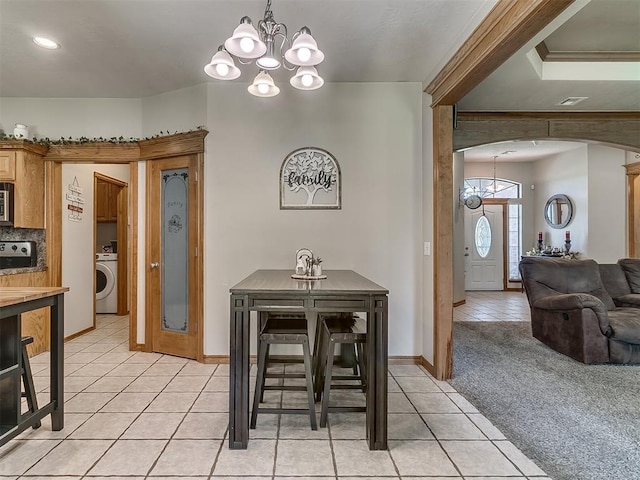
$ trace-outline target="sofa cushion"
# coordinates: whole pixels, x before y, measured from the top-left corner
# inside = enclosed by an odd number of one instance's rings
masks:
[[[640,344],[640,315],[637,308],[617,308],[608,312],[611,329],[610,339],[611,338],[615,340],[633,344]]]
[[[520,271],[531,307],[540,299],[552,295],[571,293],[587,293],[596,297],[603,302],[607,310],[611,310],[615,308],[613,300],[602,284],[598,264],[593,260],[579,260],[532,257],[524,257],[520,263]]]
[[[599,264],[599,269],[602,282],[604,287],[613,299],[615,302],[617,298],[632,293],[624,271],[620,265],[616,263],[617,264]]]
[[[630,289],[632,293],[640,293],[640,259],[631,258],[619,259],[618,263],[624,271],[626,277],[629,284]]]

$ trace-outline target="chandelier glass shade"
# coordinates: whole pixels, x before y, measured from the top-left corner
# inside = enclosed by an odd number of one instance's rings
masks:
[[[234,80],[242,74],[235,63],[235,59],[241,64],[249,64],[254,60],[260,71],[248,89],[249,93],[257,96],[270,97],[278,94],[279,90],[268,71],[278,70],[281,66],[287,70],[296,72],[290,80],[290,84],[295,88],[302,90],[314,90],[320,88],[324,83],[315,67],[324,60],[324,54],[319,48],[308,27],[303,27],[289,39],[286,25],[275,22],[271,8],[271,0],[268,0],[263,19],[259,21],[257,30],[253,25],[251,19],[247,16],[243,17],[231,36],[218,49],[204,69],[205,73],[211,77],[220,80]]]
[[[279,94],[280,90],[275,84],[272,78],[268,72],[261,70],[255,78],[253,82],[248,88],[249,93],[255,96],[264,97],[271,97],[275,96]]]

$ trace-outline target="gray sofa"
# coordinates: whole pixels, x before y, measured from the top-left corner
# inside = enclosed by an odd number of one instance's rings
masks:
[[[617,307],[629,307],[640,308],[640,259],[625,258],[627,259],[621,259],[615,264],[598,264],[603,285],[612,298]]]
[[[525,257],[520,261],[520,272],[531,310],[532,335],[555,350],[584,363],[640,363],[640,259],[624,259],[613,265],[599,265],[593,260],[576,260],[549,258]]]

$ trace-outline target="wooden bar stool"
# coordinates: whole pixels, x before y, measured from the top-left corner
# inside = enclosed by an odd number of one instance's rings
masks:
[[[261,343],[261,334],[266,324],[267,319],[293,320],[306,321],[306,317],[304,312],[258,312],[257,342],[256,343],[257,346],[256,351],[259,357]],[[295,364],[304,362],[303,357],[298,358],[274,356],[269,355],[270,349],[268,344],[267,347],[267,363],[266,368],[274,364],[281,363]],[[264,396],[264,383],[267,378],[273,378],[270,373],[267,376],[265,369],[265,375],[262,380],[263,381],[262,385],[260,401],[262,404]]]
[[[28,406],[29,412],[33,413],[38,410],[37,399],[30,364],[28,353],[26,347],[34,341],[32,336],[26,336],[21,339],[22,370],[21,374],[24,388],[24,392],[21,392],[21,396],[26,398]],[[41,422],[39,421],[31,427],[34,429],[41,427]]]
[[[346,317],[342,316],[318,316],[322,331],[319,343],[320,357],[317,364],[318,368],[316,379],[316,399],[318,399],[318,392],[321,392],[322,402],[320,426],[325,427],[329,411],[340,412],[361,412],[366,411],[366,407],[348,406],[329,406],[330,389],[358,389],[366,392],[366,360],[365,349],[367,337],[365,321],[357,316]],[[335,352],[337,344],[350,344],[355,347],[357,364],[352,375],[333,375]],[[358,383],[333,383],[332,380],[354,380]]]
[[[312,430],[317,430],[317,424],[315,410],[312,371],[312,362],[309,345],[308,328],[306,318],[278,318],[268,315],[259,335],[258,365],[257,370],[256,385],[250,424],[250,428],[255,429],[258,413],[286,414],[297,414],[308,413]],[[298,344],[302,346],[305,374],[293,373],[267,373],[267,367],[270,361],[269,350],[271,344]],[[268,408],[259,406],[263,399],[264,390],[307,391],[308,399],[308,409],[284,408]],[[288,385],[265,385],[266,378],[277,378],[281,379],[294,378],[306,378],[306,386]]]

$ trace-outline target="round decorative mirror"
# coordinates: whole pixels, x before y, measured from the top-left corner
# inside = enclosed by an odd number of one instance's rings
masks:
[[[544,211],[544,216],[547,223],[550,227],[558,229],[566,227],[572,219],[573,213],[573,206],[571,201],[567,195],[561,194],[551,196],[546,203]]]

